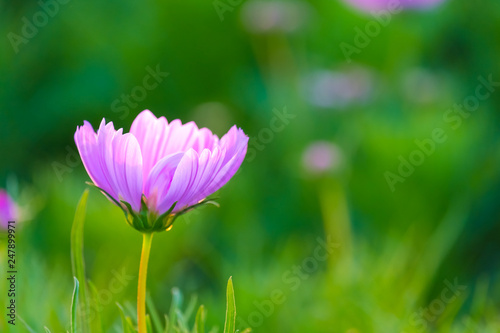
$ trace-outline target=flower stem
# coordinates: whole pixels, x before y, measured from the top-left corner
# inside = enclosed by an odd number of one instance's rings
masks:
[[[139,333],[147,333],[146,322],[146,285],[148,264],[151,246],[153,233],[143,233],[143,241],[141,257],[139,272],[138,285],[137,308],[138,323],[138,327]]]

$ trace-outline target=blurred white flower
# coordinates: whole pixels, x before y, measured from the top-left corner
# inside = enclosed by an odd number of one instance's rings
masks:
[[[356,67],[338,71],[322,70],[316,71],[306,77],[304,84],[304,89],[307,100],[314,106],[324,108],[344,109],[344,108],[355,105],[362,105],[371,100],[373,94],[375,82],[375,76],[370,70],[359,67]]]
[[[308,3],[300,1],[247,1],[242,8],[242,20],[245,27],[249,32],[260,34],[273,32],[292,33],[297,31],[301,28],[306,25],[309,20],[312,13],[311,7]]]
[[[309,145],[305,150],[302,157],[302,163],[305,170],[312,174],[320,174],[332,171],[338,171],[342,164],[343,160],[342,152],[338,146],[328,141],[316,141]]]

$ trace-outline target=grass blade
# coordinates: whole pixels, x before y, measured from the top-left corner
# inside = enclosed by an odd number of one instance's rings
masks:
[[[93,310],[93,315],[94,313],[93,319],[90,325],[90,332],[95,333],[101,333],[103,332],[101,316],[102,307],[98,293],[97,289],[92,281],[88,280],[87,282],[89,290],[89,295],[91,311]],[[89,314],[90,317],[90,311]]]
[[[146,322],[147,332],[150,333],[154,333],[153,328],[151,321],[151,317],[148,315],[146,315]]]
[[[130,333],[136,333],[136,331],[134,327],[133,321],[132,321],[131,317],[126,317],[126,324],[128,325],[128,329]]]
[[[149,311],[150,316],[156,331],[161,333],[162,329],[162,324],[159,316],[153,301],[149,293],[148,293],[146,297],[146,304]]]
[[[133,322],[136,322],[135,318],[137,314],[137,312],[136,308],[131,302],[127,301],[126,301],[123,306],[124,312],[125,310],[125,315],[131,318],[132,319],[134,319]]]
[[[177,315],[176,313],[177,318],[177,322],[179,330],[183,332],[187,332],[188,330],[187,323],[185,318],[181,310],[177,309]]]
[[[130,318],[126,316],[123,307],[118,303],[116,303],[116,304],[119,309],[121,320],[122,321],[123,333],[135,333],[135,329],[132,324]]]
[[[20,321],[25,327],[28,332],[29,330],[29,333],[36,333],[24,320],[19,314],[18,317],[18,318]]]
[[[205,314],[206,316],[205,310],[203,305],[201,305],[198,310],[196,315],[194,329],[193,328],[193,333],[205,333],[205,326],[204,328],[205,320]]]
[[[165,314],[165,329],[163,333],[168,333],[170,332],[169,327],[170,329],[169,319],[167,315]]]
[[[190,300],[184,312],[184,317],[186,321],[189,321],[196,307],[197,301],[197,297],[198,296],[194,295],[190,298]]]
[[[75,284],[72,298],[71,313],[72,313],[71,318],[71,332],[73,333],[77,333],[77,321],[76,323],[77,317],[78,296],[79,290],[79,283],[78,279],[74,276],[74,282]]]
[[[85,317],[89,315],[89,301],[87,295],[83,249],[85,215],[89,190],[87,188],[83,193],[77,206],[71,231],[71,252],[72,272],[81,285],[79,297],[80,301],[78,311],[78,317],[81,327],[80,332],[88,332],[87,325],[88,321]]]
[[[224,333],[234,333],[235,331],[236,309],[235,303],[234,290],[232,281],[232,277],[230,277],[228,281],[227,288],[227,293],[226,297],[227,299],[226,314],[224,330]]]
[[[169,321],[168,328],[167,332],[171,333],[174,332],[174,329],[177,322],[177,310],[180,309],[182,302],[183,297],[179,289],[177,288],[173,288],[172,291],[172,301],[169,313]]]

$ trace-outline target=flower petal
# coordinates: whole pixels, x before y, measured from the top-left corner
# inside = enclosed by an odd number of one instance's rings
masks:
[[[248,137],[244,135],[243,131],[239,130],[236,141],[235,141],[233,146],[228,149],[229,153],[232,153],[232,157],[223,165],[213,177],[211,182],[206,186],[204,190],[208,193],[207,196],[215,192],[223,186],[235,175],[242,163],[245,157],[247,150]],[[225,161],[227,160],[228,152],[226,152]]]
[[[198,173],[195,181],[188,194],[183,199],[179,206],[189,206],[197,203],[214,192],[207,191],[208,186],[212,181],[215,174],[219,171],[222,165],[226,151],[217,147],[216,147],[212,153],[205,149],[199,159],[199,164]]]
[[[85,168],[91,179],[95,185],[101,188],[111,195],[113,198],[117,198],[117,195],[109,182],[101,165],[99,150],[97,143],[97,136],[90,122],[84,121],[84,125],[80,127],[77,127],[74,138],[78,150]]]
[[[218,142],[218,138],[209,130],[205,128],[199,129],[194,122],[190,122],[183,125],[180,120],[176,119],[168,123],[164,117],[157,118],[148,110],[144,110],[137,116],[132,125],[130,131],[137,139],[141,148],[144,162],[143,177],[145,181],[148,179],[149,174],[153,168],[160,160],[169,155],[181,152],[185,152],[189,149],[192,148],[199,153],[206,148],[212,149]]]
[[[90,123],[84,122],[83,126],[77,128],[75,135],[75,141],[84,165],[90,177],[96,186],[101,188],[112,196],[116,201],[124,200],[131,204],[132,208],[139,211],[142,193],[142,158],[139,145],[135,137],[129,134],[123,135],[121,130],[115,131],[112,122],[106,124],[104,118],[96,135]]]
[[[188,182],[186,175],[184,178],[179,177],[187,186],[182,194],[170,192],[167,194],[172,202],[178,201],[174,212],[197,203],[201,200],[212,194],[228,182],[231,177],[236,173],[244,159],[247,149],[248,138],[241,129],[234,127],[221,140],[221,147],[217,147],[211,152],[207,149],[203,150],[199,156],[197,162],[191,160],[192,164],[187,164],[187,167],[191,167],[187,173],[190,177]],[[176,173],[181,173],[180,168],[185,166],[179,165]],[[176,179],[174,174],[173,184]],[[197,157],[194,154],[193,158]]]
[[[128,133],[122,136],[120,131],[115,134],[113,141],[113,153],[114,175],[119,195],[121,195],[125,201],[131,204],[132,208],[136,211],[140,211],[143,185],[142,164],[142,157],[139,145],[135,137]]]
[[[240,153],[243,147],[247,147],[248,142],[248,138],[242,130],[238,128],[234,125],[220,140],[220,146],[226,148],[226,156],[224,161],[224,165],[237,154]],[[244,153],[246,155],[246,148]]]
[[[176,212],[184,208],[183,204],[185,196],[188,194],[196,178],[199,162],[199,154],[193,149],[189,149],[182,157],[175,171],[170,185],[167,192],[158,197],[158,211],[162,213],[168,210],[174,202],[178,202],[173,212]]]
[[[17,219],[19,218],[17,210],[17,206],[5,190],[0,189],[0,227],[6,229],[9,221],[14,221],[18,222]]]
[[[136,117],[131,126],[130,133],[135,136],[141,148],[143,163],[143,180],[146,181],[151,170],[157,162],[159,160],[163,157],[162,154],[163,148],[166,144],[168,123],[164,117],[157,118],[148,110],[144,110]]]
[[[241,165],[246,155],[249,137],[245,135],[243,131],[235,126],[233,126],[221,139],[220,145],[226,150],[226,156],[225,154],[223,165],[213,178],[211,183],[207,186],[206,191],[212,193],[216,191],[228,182],[235,174]]]
[[[161,214],[165,212],[170,206],[164,211],[159,211],[158,206],[159,200],[165,198],[171,185],[174,174],[179,163],[184,155],[184,153],[176,153],[165,157],[154,166],[149,175],[144,187],[144,193],[148,201],[148,206],[150,210],[156,211]]]

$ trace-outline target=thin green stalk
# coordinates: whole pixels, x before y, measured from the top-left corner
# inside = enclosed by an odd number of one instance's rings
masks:
[[[152,240],[153,233],[143,233],[143,242],[140,265],[139,271],[138,288],[137,305],[138,327],[139,333],[147,333],[146,316],[146,289],[147,271],[150,252]]]

